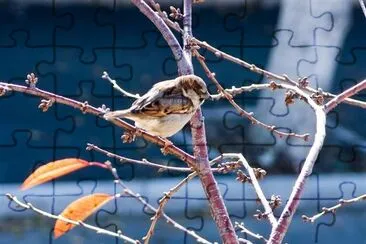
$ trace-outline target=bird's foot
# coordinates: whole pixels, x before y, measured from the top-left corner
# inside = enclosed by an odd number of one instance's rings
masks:
[[[112,117],[111,114],[113,112],[106,112],[103,116],[104,119],[108,121],[111,121],[113,119],[113,115]]]
[[[133,131],[125,131],[123,135],[121,137],[121,141],[122,139],[123,143],[132,143],[136,138],[136,133]]]
[[[136,127],[134,131],[125,131],[124,133],[121,137],[121,138],[124,144],[125,143],[130,143],[134,141],[135,141],[136,137],[138,136],[142,136],[142,131],[144,131]]]
[[[110,108],[109,108],[104,104],[102,104],[102,106],[97,108],[100,110],[101,114],[105,120],[109,120],[108,116],[105,115],[108,114],[110,112]]]
[[[167,155],[168,153],[168,148],[172,146],[173,144],[171,141],[165,138],[164,139],[164,145],[162,149],[161,147],[161,153],[162,151],[163,155]]]

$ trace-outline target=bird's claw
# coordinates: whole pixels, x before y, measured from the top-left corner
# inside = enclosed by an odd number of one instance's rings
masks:
[[[138,136],[142,136],[142,130],[136,127],[134,131],[125,131],[124,133],[121,137],[121,138],[124,144],[125,143],[129,143],[133,142],[136,138]]]
[[[166,139],[164,139],[164,145],[162,149],[161,147],[161,153],[162,151],[163,155],[167,155],[168,153],[168,148],[172,146],[173,144],[170,140]]]
[[[122,134],[121,138],[124,144],[125,143],[131,143],[135,140],[136,136],[135,132],[131,131],[125,131],[123,135]]]

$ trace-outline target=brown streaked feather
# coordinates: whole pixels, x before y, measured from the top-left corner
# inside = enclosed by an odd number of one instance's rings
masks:
[[[161,82],[155,84],[150,90],[141,97],[136,100],[131,106],[131,110],[137,111],[141,110],[155,101],[160,98],[163,97],[165,92],[162,91],[165,91],[171,93],[174,89],[176,86],[176,82],[173,81],[175,80],[169,80]],[[179,90],[175,91],[178,92],[178,91]]]
[[[161,117],[165,116],[169,114],[182,114],[191,112],[192,110],[193,105],[190,99],[187,98],[182,96],[172,96],[168,97],[163,97],[158,99],[149,105],[138,111],[142,115],[147,115],[155,117]],[[136,111],[130,111],[133,113]]]
[[[176,79],[174,80],[169,80],[157,83],[144,95],[133,103],[130,109],[131,114],[144,116],[145,115],[156,117],[161,117],[165,116],[169,114],[180,114],[188,112],[192,109],[193,105],[190,99],[183,96],[182,93],[182,80]]]

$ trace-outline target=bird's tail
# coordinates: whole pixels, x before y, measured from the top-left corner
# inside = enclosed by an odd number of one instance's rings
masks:
[[[116,118],[124,118],[130,114],[130,112],[127,108],[126,110],[119,110],[111,112],[108,112],[103,115],[103,117],[107,120],[113,119]]]

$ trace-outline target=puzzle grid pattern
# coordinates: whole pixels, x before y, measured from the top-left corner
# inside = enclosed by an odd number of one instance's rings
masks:
[[[0,28],[1,80],[23,85],[26,73],[35,72],[39,78],[39,88],[98,106],[105,104],[112,109],[126,108],[132,101],[120,95],[105,81],[99,78],[105,69],[122,87],[131,92],[142,93],[158,80],[177,76],[176,67],[169,48],[151,23],[133,7],[119,6],[117,0],[98,5],[78,5],[66,7],[62,2],[54,0],[48,6],[31,5],[26,8],[14,3],[1,3]],[[235,7],[209,8],[198,6],[194,8],[193,29],[196,36],[229,53],[281,74],[281,67],[286,64],[291,77],[309,76],[312,86],[338,93],[364,77],[363,66],[366,56],[365,30],[366,20],[357,6],[337,4],[333,6],[313,0],[300,3],[299,24],[285,28],[286,19],[281,11],[297,11],[277,6],[265,8],[242,1]],[[0,183],[19,183],[38,166],[47,162],[66,157],[79,157],[93,161],[106,161],[106,156],[84,150],[87,141],[130,158],[146,158],[152,161],[182,166],[174,157],[163,160],[158,148],[140,139],[131,144],[123,144],[120,139],[121,131],[102,120],[56,104],[45,114],[37,110],[39,98],[19,94],[10,94],[0,99],[1,116],[0,145],[1,164]],[[365,192],[366,183],[353,172],[366,172],[364,129],[361,121],[365,121],[366,113],[357,108],[342,106],[328,116],[327,129],[328,136],[304,197],[307,213],[315,213],[325,205],[335,203],[339,198],[356,196]],[[223,152],[242,152],[254,166],[265,167],[270,174],[297,173],[310,144],[294,139],[280,139],[240,118],[224,100],[214,104],[209,102],[203,106],[208,134],[209,149],[211,158]],[[115,192],[108,172],[95,169],[87,169],[61,179],[76,184],[68,188],[62,180],[37,190],[23,193],[23,200],[47,202],[51,212],[57,213],[63,206],[60,202],[70,202],[82,195],[92,192]],[[239,97],[238,102],[245,108],[254,112],[262,120],[299,132],[311,132],[311,114],[301,105],[289,109],[283,105],[283,94],[253,92]],[[217,239],[214,226],[208,215],[207,205],[196,181],[171,200],[169,211],[177,215],[177,219],[189,227]],[[348,212],[344,210],[346,214],[326,217],[313,225],[302,224],[298,215],[289,234],[290,243],[297,238],[297,229],[306,233],[305,242],[327,243],[332,232],[338,238],[345,238],[347,229],[356,239],[366,228],[361,226],[347,226]],[[231,215],[235,220],[248,222],[257,231],[269,232],[265,224],[251,220],[251,216],[255,210],[255,197],[249,187],[240,185],[227,177],[218,180],[229,209],[241,209]],[[127,199],[100,210],[93,220],[98,225],[112,230],[118,226],[128,233],[135,232],[141,237],[146,229],[136,230],[135,226],[148,225],[148,213],[140,206],[139,211],[146,219],[132,218],[121,222],[118,214],[122,209],[124,216],[135,216],[125,207],[136,202]],[[148,179],[152,183],[141,186],[137,192],[149,194],[156,192],[149,202],[156,203],[160,194],[170,188],[155,182],[156,177],[166,179],[183,175],[172,172],[163,173],[129,164],[117,165],[120,174],[126,182],[140,182]],[[210,66],[225,87],[265,82],[263,78],[201,50]],[[82,230],[73,230],[66,239],[55,240],[51,238],[52,225],[49,220],[41,229],[43,242],[69,243],[73,241],[110,242],[111,238],[101,236]],[[191,152],[189,127],[171,139],[175,144]],[[3,197],[9,188],[5,188],[0,191],[2,209],[18,216],[31,216],[7,202]],[[160,223],[154,243],[170,243],[164,234],[172,229]],[[348,14],[348,34],[344,36],[344,44],[334,33],[346,25],[341,9]],[[344,176],[331,180],[332,186],[324,180],[329,172],[348,172]],[[169,239],[189,243],[193,240],[174,230],[175,235]],[[321,69],[324,64],[335,67],[330,78]],[[269,193],[279,194],[286,200],[290,188],[282,194],[273,191],[279,190],[268,185]],[[364,205],[358,205],[352,209],[360,212],[359,217],[365,217]],[[277,57],[285,57],[281,50],[296,55],[282,62]],[[197,75],[205,76],[198,64],[194,63]],[[10,220],[0,228],[4,230],[17,220]],[[293,26],[308,26],[310,30],[297,29]],[[295,7],[288,1],[283,1],[283,6]],[[356,97],[363,100],[366,94],[362,93]],[[332,78],[331,86],[324,82]],[[14,240],[25,241],[24,237]],[[214,85],[208,87],[214,92]]]

